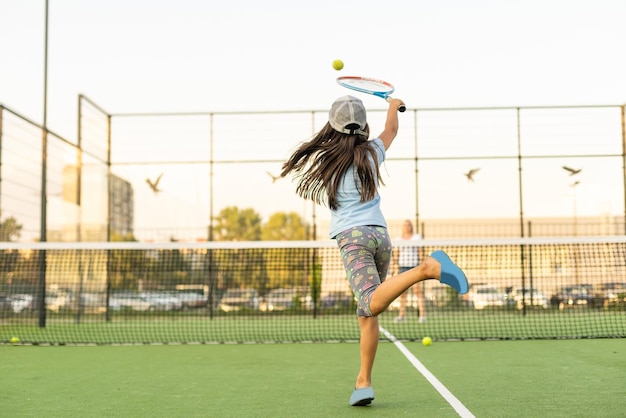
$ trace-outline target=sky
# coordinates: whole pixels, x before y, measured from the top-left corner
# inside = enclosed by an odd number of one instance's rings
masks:
[[[382,2],[366,0],[294,2],[284,0],[224,2],[200,0],[48,0],[48,126],[64,136],[75,136],[76,94],[83,93],[111,112],[326,109],[339,90],[333,81],[337,74],[330,65],[337,57],[346,63],[342,73],[382,78],[396,85],[396,93],[410,108],[523,105],[618,104],[626,103],[626,2],[619,0],[450,0],[432,1],[414,0]],[[0,102],[37,121],[43,120],[44,0],[0,0],[0,37],[2,44],[0,75]]]
[[[383,2],[367,0],[322,0],[303,2],[281,0],[228,2],[204,0],[49,0],[47,98],[47,128],[67,138],[76,138],[77,94],[84,94],[111,113],[144,112],[201,112],[327,109],[335,98],[346,93],[334,82],[337,75],[360,75],[384,79],[396,85],[396,94],[411,108],[626,104],[626,2],[622,0],[412,0]],[[44,118],[44,76],[45,0],[0,0],[0,103],[41,124]],[[330,67],[333,59],[342,59],[346,66],[339,74]],[[385,107],[377,98],[362,97],[367,107]]]

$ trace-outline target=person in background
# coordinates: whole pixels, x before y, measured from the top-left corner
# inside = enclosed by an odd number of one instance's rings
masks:
[[[399,274],[409,270],[419,264],[421,248],[416,246],[401,245],[394,248],[392,262],[392,273]],[[419,323],[426,323],[426,318],[425,303],[421,284],[414,284],[411,288],[417,299],[419,315]],[[414,232],[414,228],[411,220],[405,220],[402,225],[402,232],[399,239],[403,241],[420,240],[421,236]],[[409,289],[398,298],[400,303],[398,316],[394,320],[394,322],[404,322],[406,319],[406,308]]]

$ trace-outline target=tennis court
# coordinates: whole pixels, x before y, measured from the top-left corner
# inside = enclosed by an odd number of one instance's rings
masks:
[[[45,256],[49,288],[57,292],[46,297],[45,316],[36,303],[29,309],[3,315],[0,330],[2,405],[14,416],[232,416],[321,417],[374,415],[379,416],[462,416],[466,417],[623,416],[626,362],[623,339],[626,335],[626,294],[608,286],[623,275],[626,240],[622,237],[470,241],[417,241],[426,251],[443,247],[465,267],[469,280],[479,288],[534,288],[517,299],[514,291],[485,305],[471,288],[467,300],[431,281],[423,287],[428,303],[428,321],[420,323],[414,306],[408,305],[408,320],[395,323],[395,308],[380,316],[381,338],[373,379],[376,401],[369,407],[355,408],[347,405],[358,366],[359,332],[354,313],[354,301],[340,296],[347,288],[333,242],[146,243],[2,243],[2,255],[14,272],[11,294],[25,293]],[[175,309],[168,305],[148,305],[152,297],[175,293],[176,289],[197,292],[202,304]],[[180,285],[185,280],[166,279],[178,268],[177,277],[204,277],[202,285]],[[579,289],[586,298],[559,299],[561,287]],[[293,290],[286,299],[271,298],[273,291],[260,292],[263,286]],[[244,284],[248,290],[235,292],[238,298],[227,296],[234,285],[238,290]],[[431,347],[420,344],[425,335],[434,339]]]
[[[626,354],[622,339],[586,339],[576,340],[437,342],[428,347],[415,342],[401,343],[408,353],[389,342],[381,343],[373,376],[376,399],[371,407],[353,408],[347,404],[358,363],[358,345],[353,343],[168,345],[66,346],[62,347],[0,346],[0,381],[3,411],[11,416],[77,417],[82,416],[167,417],[322,417],[370,415],[380,417],[414,416],[539,417],[624,417],[624,372],[626,368]],[[418,361],[432,376],[415,367]]]
[[[624,2],[524,2],[517,5],[419,2],[341,4],[337,2],[255,2],[214,5],[210,2],[114,2],[78,1],[8,2],[0,16],[4,60],[0,72],[0,416],[92,417],[396,417],[400,416],[467,417],[626,417],[626,114],[623,54],[615,41],[624,38]],[[290,179],[279,176],[290,151],[333,120],[326,105],[349,92],[362,98],[368,112],[353,134],[388,132],[389,113],[383,99],[390,93],[407,103],[398,106],[400,128],[375,177],[381,181],[381,205],[395,249],[415,244],[420,258],[444,249],[469,277],[470,288],[463,295],[432,280],[408,290],[406,310],[399,297],[380,318],[380,344],[372,382],[377,397],[370,407],[348,406],[359,364],[359,329],[355,316],[356,305],[336,243],[329,240],[332,218],[325,205],[301,199]],[[360,35],[355,22],[374,23],[383,15],[394,17],[391,29],[409,42],[391,42],[369,30]],[[396,231],[407,219],[414,223],[420,243],[398,241]],[[369,75],[387,80],[385,89],[362,89]],[[338,29],[353,24],[353,42],[338,42]],[[372,60],[362,49],[383,50],[385,59]],[[346,74],[362,88],[344,89]]]

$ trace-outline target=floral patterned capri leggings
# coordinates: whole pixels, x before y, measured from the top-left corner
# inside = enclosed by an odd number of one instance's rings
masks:
[[[392,246],[387,229],[380,226],[357,226],[342,232],[335,237],[337,242],[351,288],[357,300],[357,317],[371,317],[370,303],[373,292],[385,279],[390,265]]]

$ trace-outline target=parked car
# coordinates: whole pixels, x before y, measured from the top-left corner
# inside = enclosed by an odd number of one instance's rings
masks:
[[[289,309],[299,308],[306,309],[312,309],[312,300],[305,289],[295,288],[278,288],[270,290],[266,296],[262,300],[259,307],[261,311],[267,312],[276,311],[283,311]]]
[[[105,294],[98,292],[85,292],[80,295],[80,307],[84,313],[96,314],[100,314],[106,312],[105,299]]]
[[[196,293],[192,292],[177,292],[173,294],[181,301],[183,309],[187,309],[198,308],[203,307],[207,305],[207,299],[201,294]]]
[[[33,299],[34,301],[33,295],[27,294],[15,294],[10,297],[12,311],[17,314],[28,310],[32,310],[33,306]]]
[[[115,294],[110,296],[109,303],[109,307],[111,310],[120,311],[127,310],[143,312],[144,311],[155,310],[152,304],[143,298],[138,295],[130,294]]]
[[[255,310],[259,309],[259,297],[256,289],[227,289],[221,298],[219,306],[221,310],[225,312],[238,311],[242,309],[250,309]]]
[[[510,299],[514,305],[518,310],[522,310],[524,306],[529,307],[537,307],[545,309],[548,309],[550,305],[548,298],[541,292],[537,288],[532,288],[524,289],[520,287],[511,289]]]
[[[468,306],[477,310],[481,310],[487,308],[496,308],[505,307],[507,303],[506,293],[495,286],[489,285],[475,285],[470,287],[467,298]]]
[[[559,310],[563,310],[567,308],[582,307],[595,307],[602,306],[602,302],[593,295],[588,285],[572,285],[561,287],[550,299],[550,304],[554,307],[558,307]]]
[[[609,307],[621,303],[626,303],[626,283],[622,282],[608,282],[599,284],[594,290],[594,296],[597,302],[601,302],[604,307]]]
[[[13,311],[12,310],[11,300],[7,295],[1,294],[0,295],[0,315],[4,316],[4,315],[9,313]]]
[[[350,293],[342,291],[332,291],[322,295],[320,299],[320,306],[325,309],[339,309],[348,308],[354,301],[354,296]]]
[[[138,296],[150,304],[150,310],[169,311],[177,310],[181,310],[183,306],[182,301],[176,297],[168,293],[164,292],[142,292]]]
[[[70,300],[70,296],[66,292],[58,290],[60,291],[50,291],[46,292],[46,309],[53,312],[59,312],[63,308],[69,305]]]

